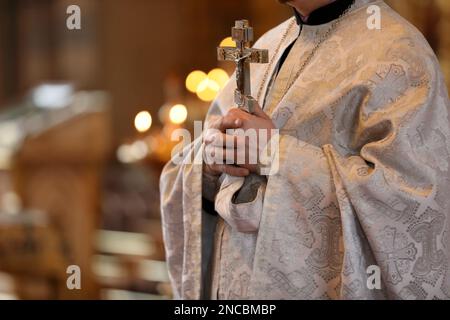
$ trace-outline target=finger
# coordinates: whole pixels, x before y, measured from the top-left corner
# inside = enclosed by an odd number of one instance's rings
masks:
[[[225,117],[224,117],[220,125],[219,130],[223,132],[224,132],[228,129],[234,129],[241,128],[243,124],[243,120],[241,118],[237,117],[234,115],[229,115]]]
[[[213,147],[210,145],[206,145],[204,149],[203,158],[203,162],[208,165],[210,166],[216,164],[217,162],[216,156],[217,158],[215,147]],[[220,157],[222,156],[220,155],[219,155]]]
[[[210,144],[215,138],[216,140],[216,136],[221,134],[221,132],[219,129],[210,127],[211,128],[206,129],[205,133],[204,131],[204,136],[203,136],[205,144]]]
[[[253,110],[253,115],[258,117],[266,119],[270,119],[270,117],[263,111],[259,105],[260,104],[255,104]]]
[[[227,164],[232,165],[236,163],[237,153],[237,149],[225,149],[221,147],[215,147],[211,145],[207,145],[205,148],[204,157],[204,162],[209,165],[220,165]]]
[[[258,153],[249,153],[249,151],[245,149],[224,149],[220,147],[215,147],[213,150],[211,146],[208,151],[211,156],[212,164],[223,164],[243,166],[246,165],[258,165]]]
[[[233,108],[228,111],[228,112],[224,118],[223,116],[223,118],[220,129],[223,132],[228,129],[234,129],[241,128],[245,119],[249,116],[246,112],[237,108]]]
[[[216,133],[209,137],[212,140],[209,140],[209,144],[213,145],[213,146],[232,149],[245,148],[246,142],[246,137],[243,135],[233,135],[222,133]]]
[[[244,160],[240,160],[245,162],[245,156],[241,156],[239,157],[240,154],[237,149],[224,149],[220,147],[217,147],[209,146],[205,153],[207,164],[213,164],[217,165],[226,164],[232,165],[233,164],[237,164],[237,159],[243,158]]]
[[[225,173],[232,176],[241,177],[245,177],[249,175],[250,173],[250,171],[249,170],[245,168],[228,165],[224,165],[218,165],[218,171]]]
[[[211,116],[207,124],[207,128],[214,129],[219,129],[220,126],[222,121],[223,116]]]

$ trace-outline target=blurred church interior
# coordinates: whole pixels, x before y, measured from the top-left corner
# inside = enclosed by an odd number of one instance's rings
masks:
[[[176,142],[170,142],[170,134],[178,127],[192,130],[193,120],[202,120],[210,104],[233,71],[233,64],[216,62],[216,46],[230,44],[229,33],[234,20],[245,18],[251,21],[257,37],[292,15],[292,11],[275,0],[230,0],[222,1],[200,0],[0,0],[0,299],[166,299],[172,297],[165,264],[160,219],[158,185],[160,170],[170,157],[171,149]],[[390,0],[389,3],[423,32],[438,55],[446,77],[450,81],[450,2],[446,0]],[[67,7],[73,3],[81,8],[81,30],[70,30],[66,27]],[[66,285],[69,265],[78,265],[81,271],[81,290],[69,290]]]

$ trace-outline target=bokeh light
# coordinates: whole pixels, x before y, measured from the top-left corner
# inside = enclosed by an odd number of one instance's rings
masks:
[[[174,104],[166,103],[163,105],[162,105],[158,111],[158,118],[161,123],[164,124],[169,121],[169,116],[170,110],[173,105]]]
[[[224,70],[220,68],[218,68],[211,70],[208,74],[208,79],[209,79],[216,82],[219,85],[220,89],[224,88],[228,81],[229,81],[229,77],[228,73]]]
[[[188,90],[193,93],[196,93],[198,87],[201,82],[207,78],[207,76],[205,72],[199,70],[195,70],[190,73],[187,77],[185,82],[187,90]]]
[[[224,39],[223,39],[220,44],[220,47],[236,47],[236,45],[235,41],[232,40],[232,37],[228,37]]]
[[[151,114],[147,111],[140,111],[136,116],[134,122],[135,127],[137,131],[142,133],[148,131],[151,127],[152,123],[152,119]]]
[[[206,102],[210,102],[214,100],[220,90],[220,87],[218,83],[213,80],[206,78],[206,79],[202,81],[199,85],[197,89],[197,95],[199,99]]]
[[[196,93],[199,99],[203,101],[208,102],[214,100],[220,90],[223,89],[228,82],[230,78],[227,72],[220,68],[212,69],[207,75],[205,72],[198,70],[193,71],[187,76],[186,81],[186,87],[191,93]],[[183,118],[182,122],[186,121]],[[174,124],[175,123],[170,119]]]
[[[127,144],[123,144],[117,149],[116,154],[118,160],[123,163],[131,163],[145,159],[149,153],[149,148],[145,141],[138,140],[131,144],[132,145]]]
[[[134,160],[129,150],[129,146],[127,145],[122,145],[117,149],[116,154],[117,158],[120,162],[125,163],[130,163]]]
[[[188,112],[186,106],[185,106],[181,104],[176,104],[178,105],[175,105],[170,109],[169,116],[171,122],[175,124],[181,124],[185,122],[187,118]]]
[[[131,154],[132,158],[136,161],[138,161],[144,159],[148,154],[149,149],[148,148],[147,144],[143,141],[140,140],[136,141],[130,146],[129,151]]]

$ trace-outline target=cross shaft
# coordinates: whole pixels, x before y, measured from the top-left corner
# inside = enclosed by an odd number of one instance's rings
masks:
[[[236,47],[218,47],[218,61],[233,61],[236,65],[236,77],[237,87],[235,91],[235,102],[237,106],[251,113],[253,112],[256,101],[251,95],[250,64],[253,63],[259,63],[263,64],[268,62],[268,50],[250,48],[253,40],[253,28],[250,27],[248,20],[240,20],[235,22],[235,25],[232,29],[232,39],[236,42]]]

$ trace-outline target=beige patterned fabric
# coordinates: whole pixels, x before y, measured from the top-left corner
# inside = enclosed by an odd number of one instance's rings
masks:
[[[168,265],[176,299],[201,299],[206,289],[211,287],[211,298],[216,299],[450,299],[450,130],[449,97],[437,60],[423,37],[410,25],[381,1],[356,0],[356,5],[322,45],[303,73],[284,96],[275,91],[283,87],[275,84],[264,108],[280,129],[280,167],[278,173],[268,177],[257,230],[242,232],[219,216],[214,239],[202,231],[202,165],[185,163],[177,165],[173,162],[167,164],[161,177],[162,217]],[[298,40],[301,44],[284,63],[293,63],[291,71],[294,76],[297,67],[309,54],[319,37],[329,29],[330,24],[316,26],[305,26]],[[213,104],[208,117],[225,114],[233,105],[234,82],[232,80]],[[269,49],[272,56],[291,19],[262,36],[254,47]],[[366,27],[367,5],[380,5],[382,16],[382,30],[370,30]],[[212,242],[214,246],[213,271],[212,281],[205,283],[202,247]],[[369,289],[367,268],[377,265],[381,271],[381,290]],[[185,149],[185,160],[201,159],[203,142],[199,139]],[[256,93],[268,65],[253,65],[252,70],[252,91]],[[297,37],[299,30],[295,24],[281,47],[285,48]]]

